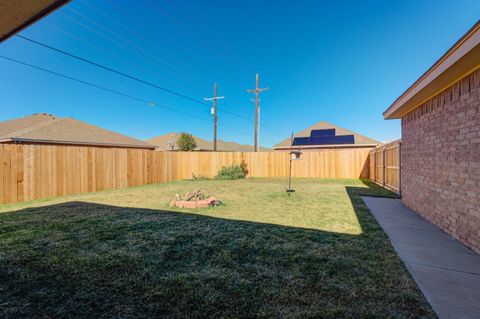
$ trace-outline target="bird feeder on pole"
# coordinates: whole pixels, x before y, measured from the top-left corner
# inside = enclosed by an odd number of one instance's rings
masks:
[[[290,157],[289,174],[288,187],[286,190],[287,193],[290,197],[290,193],[295,192],[295,190],[291,188],[292,167],[292,162],[295,160],[300,160],[301,156],[302,153],[300,149],[296,150],[293,149],[293,133],[292,131],[291,138],[291,144],[290,151],[289,153]]]

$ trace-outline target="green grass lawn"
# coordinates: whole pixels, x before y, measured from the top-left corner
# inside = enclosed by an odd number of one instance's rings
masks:
[[[285,191],[286,179],[250,179],[231,181],[184,181],[51,199],[27,203],[0,206],[0,275],[0,317],[85,318],[110,317],[128,318],[132,317],[207,318],[217,317],[244,318],[260,317],[269,318],[431,318],[435,316],[359,195],[389,196],[393,194],[371,183],[354,180],[295,179],[293,185],[297,192],[288,197]],[[182,194],[197,188],[224,201],[224,206],[193,211],[168,208],[168,202],[177,193]]]

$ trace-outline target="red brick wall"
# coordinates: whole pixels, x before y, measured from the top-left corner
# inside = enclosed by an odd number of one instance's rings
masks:
[[[402,154],[401,158],[402,196],[405,204],[428,220],[434,223],[473,250],[480,252],[480,69],[453,85],[402,118]]]

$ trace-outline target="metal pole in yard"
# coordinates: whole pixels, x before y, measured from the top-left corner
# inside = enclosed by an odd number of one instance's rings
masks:
[[[291,183],[292,165],[292,160],[293,142],[293,133],[292,131],[291,138],[291,145],[290,152],[289,157],[290,155],[289,164],[289,176],[288,187],[287,192],[289,196],[292,191],[291,187]]]

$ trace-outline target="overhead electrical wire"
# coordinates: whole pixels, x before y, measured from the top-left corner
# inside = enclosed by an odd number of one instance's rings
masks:
[[[89,8],[94,11],[120,26],[124,30],[157,50],[170,59],[181,65],[188,68],[192,71],[192,68],[180,59],[169,53],[162,48],[154,42],[146,38],[137,32],[127,26],[110,15],[98,9],[93,5],[84,0],[80,0],[81,3]],[[205,74],[200,74],[197,70],[193,70],[194,72],[204,80],[211,82]],[[109,2],[107,2],[112,9],[120,13],[116,6],[113,5]]]
[[[200,100],[190,97],[186,95],[158,85],[149,81],[141,79],[132,75],[127,74],[123,72],[101,64],[66,51],[53,47],[49,45],[18,34],[15,36],[21,39],[35,44],[54,51],[89,64],[100,68],[113,73],[127,78],[152,87],[156,88],[168,93],[182,98],[198,104],[210,107],[210,105]],[[236,113],[222,108],[218,108],[219,110],[237,117],[248,121],[252,122],[254,121],[244,116],[240,115]],[[275,131],[261,124],[260,126],[277,134]]]
[[[85,44],[90,47],[102,52],[119,61],[133,66],[142,70],[154,76],[158,76],[161,74],[153,71],[151,69],[144,66],[131,60],[123,58],[115,54],[110,51],[99,46],[89,41],[67,31],[53,24],[44,21],[43,23],[48,26],[53,28],[62,33],[72,38]]]
[[[43,47],[65,55],[71,57],[113,73],[141,83],[156,88],[173,95],[183,98],[192,102],[210,107],[210,105],[202,101],[183,94],[148,81],[112,68],[63,50],[51,46],[32,39],[16,34],[17,37]],[[59,11],[60,14],[69,19],[83,28],[88,30],[117,45],[128,51],[140,56],[149,63],[159,66],[158,64],[126,46],[85,25],[77,20]],[[145,52],[144,50],[135,44],[107,28],[103,26],[99,23],[86,16],[74,9],[68,7],[68,9],[87,20],[95,24],[108,32],[125,41],[131,45]],[[252,119],[220,107],[218,107],[218,110],[236,117],[250,122],[254,122]],[[114,54],[91,43],[87,43],[91,46],[114,57],[115,58],[131,64],[131,62],[121,58]],[[270,128],[262,124],[259,126],[275,134],[280,134]],[[89,41],[80,39],[80,38],[71,34],[69,35],[84,43]],[[113,18],[109,18],[125,28],[127,28]],[[186,77],[195,83],[198,82],[188,76]],[[91,8],[94,8],[83,0],[82,2]],[[98,12],[108,17],[108,16],[97,9],[94,10]],[[142,67],[142,68],[152,74],[150,70]],[[153,3],[157,10],[160,9]],[[165,65],[169,66],[168,63],[163,62]],[[175,68],[170,66],[173,71]],[[60,29],[61,31],[68,32]]]
[[[160,6],[157,1],[152,0],[148,0],[145,2],[149,3],[151,8],[165,18],[169,19],[172,22],[177,26],[176,30],[180,31],[185,35],[189,37],[192,41],[196,42],[197,45],[207,51],[213,54],[216,54],[215,50],[212,49],[210,45],[205,44],[204,42],[199,40],[198,37],[192,36],[193,35],[188,32],[189,31],[187,27],[181,22],[179,21],[177,16],[172,15],[166,11],[161,7]]]
[[[0,55],[0,58],[19,64],[26,66],[60,77],[64,78],[92,87],[115,94],[141,103],[165,109],[181,114],[194,118],[209,122],[212,121],[209,119],[205,118],[175,109],[164,105],[160,105],[152,101],[150,101],[125,93],[86,81],[64,74],[43,68],[26,62],[11,58],[6,56]],[[220,123],[218,125],[226,128],[248,136],[252,135],[242,131],[224,124]]]
[[[175,2],[178,3],[186,9],[185,12],[190,12],[189,16],[193,18],[202,24],[208,30],[211,35],[215,36],[219,35],[218,34],[215,29],[210,26],[198,13],[194,12],[194,9],[184,1],[178,0]],[[235,53],[230,46],[228,42],[224,41],[215,41],[214,43],[223,47],[228,53],[231,58],[233,58],[240,64],[244,67],[248,67],[246,61],[242,55],[235,54]],[[282,110],[291,118],[293,118],[287,107],[286,109]],[[278,134],[277,132],[262,125],[260,126],[274,133]],[[280,117],[274,116],[278,119]]]
[[[51,46],[37,41],[18,34],[15,36],[24,40],[38,45],[49,49],[62,54],[84,62],[95,66],[116,74],[130,79],[138,82],[161,90],[168,93],[182,98],[198,104],[209,106],[209,105],[200,100],[193,98],[183,94],[160,86],[156,84],[125,73],[107,66],[98,63],[88,59],[79,56],[74,54]]]
[[[86,20],[92,23],[107,32],[129,44],[132,47],[142,54],[149,57],[154,61],[157,61],[162,64],[171,72],[175,74],[176,73],[182,77],[190,81],[199,85],[204,85],[203,83],[198,81],[169,63],[159,59],[159,58],[136,44],[131,41],[123,36],[113,31],[109,28],[94,20],[90,18],[78,11],[70,7],[66,7],[67,9]]]
[[[185,1],[178,0],[175,2],[184,7],[185,10],[182,10],[182,12],[186,12],[188,15],[202,24],[210,34],[210,37],[219,38],[219,33],[208,23],[199,15],[195,13],[193,8],[185,3]],[[248,68],[249,66],[245,59],[243,55],[238,54],[230,47],[229,42],[225,41],[211,41],[220,48],[221,47],[228,54],[230,58],[232,58],[238,63],[242,65],[242,67]]]
[[[62,12],[58,12],[59,15],[61,15],[79,26],[84,29],[94,33],[99,36],[108,41],[132,53],[154,66],[164,69],[164,68],[173,74],[179,75],[193,84],[199,87],[205,86],[203,83],[199,82],[180,71],[176,69],[168,63],[159,60],[157,57],[153,56],[137,46],[130,41],[118,35],[115,36],[120,38],[134,48],[134,49],[114,39],[85,24],[73,17]],[[97,25],[105,29],[101,25],[97,23]],[[90,20],[92,19],[84,17],[85,19]],[[110,33],[115,34],[111,30]],[[70,10],[77,11],[70,8]]]

